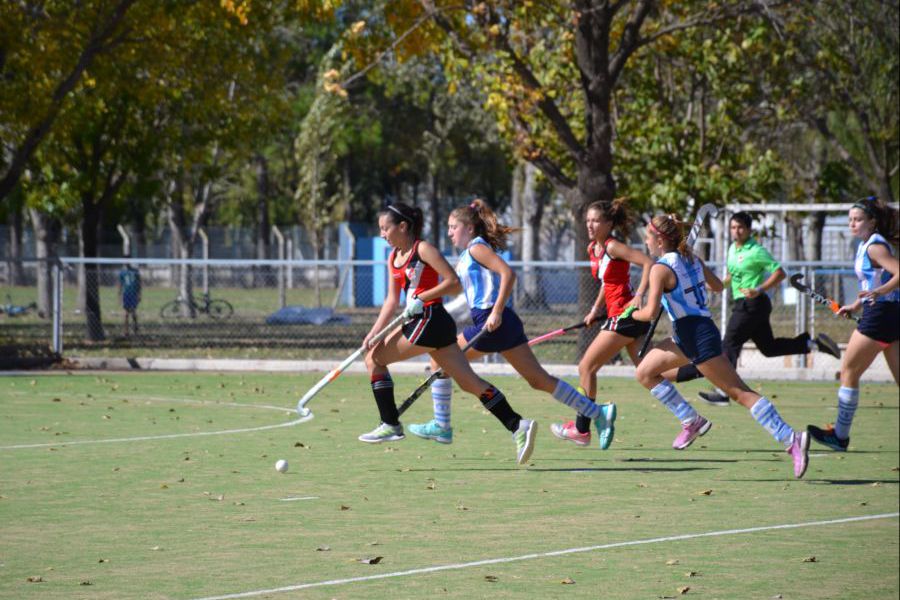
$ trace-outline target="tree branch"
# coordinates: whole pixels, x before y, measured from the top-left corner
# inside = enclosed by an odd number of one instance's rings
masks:
[[[75,87],[83,74],[98,55],[110,49],[104,42],[113,35],[128,11],[137,0],[121,0],[109,15],[106,22],[99,27],[99,31],[91,36],[68,75],[58,84],[51,97],[51,103],[45,115],[33,126],[29,129],[20,145],[16,148],[7,170],[0,182],[0,199],[8,195],[17,184],[27,164],[50,131],[61,110],[66,97]]]
[[[583,161],[584,149],[571,129],[567,120],[562,114],[554,101],[545,93],[541,84],[528,67],[521,59],[510,45],[507,37],[503,36],[496,41],[496,46],[510,57],[514,71],[518,74],[524,84],[528,89],[539,93],[539,98],[537,105],[541,112],[548,120],[564,146],[576,161]]]

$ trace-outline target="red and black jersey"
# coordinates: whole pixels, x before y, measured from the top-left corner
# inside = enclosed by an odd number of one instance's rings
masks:
[[[406,262],[400,267],[395,266],[396,247],[390,254],[389,261],[392,285],[397,286],[398,296],[401,289],[407,292],[407,298],[415,297],[436,286],[439,282],[439,277],[437,271],[421,259],[418,252],[418,246],[421,240],[416,240]],[[442,303],[442,298],[438,297],[424,303],[427,306]]]
[[[631,284],[629,271],[630,263],[626,260],[611,258],[607,251],[607,246],[614,238],[608,237],[599,249],[599,255],[595,254],[598,247],[597,242],[591,242],[588,247],[588,252],[593,277],[602,283],[605,289],[605,298],[608,317],[615,317],[622,313],[630,301],[635,297]]]

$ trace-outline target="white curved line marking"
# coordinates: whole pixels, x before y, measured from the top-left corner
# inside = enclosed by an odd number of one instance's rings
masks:
[[[0,446],[0,450],[31,449],[35,448],[60,447],[75,445],[118,443],[207,436],[226,435],[262,431],[293,426],[313,419],[314,415],[310,415],[289,421],[284,423],[247,428],[202,432],[196,432],[173,434],[92,440],[61,441],[53,443],[20,444],[16,445]],[[247,408],[257,408],[292,413],[296,413],[292,409],[267,405],[256,405],[237,403],[200,400],[151,397],[132,397],[129,401],[162,402],[170,402],[188,404],[208,404],[220,406]]]
[[[337,585],[452,570],[456,570],[495,564],[507,563],[607,549],[730,535],[737,535],[750,533],[837,524],[899,517],[899,512],[818,521],[706,532],[613,543],[539,553],[422,568],[374,575],[322,581],[268,589],[199,598],[194,600],[228,600],[253,597],[320,587]]]

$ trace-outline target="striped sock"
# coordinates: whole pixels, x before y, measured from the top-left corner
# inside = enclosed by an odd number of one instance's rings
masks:
[[[788,447],[793,441],[794,431],[782,418],[775,407],[766,397],[760,397],[750,410],[753,417],[756,421],[778,441]]]
[[[553,398],[565,405],[577,411],[578,413],[592,420],[598,418],[601,412],[601,407],[582,394],[565,381],[558,379],[556,387],[552,394]]]
[[[858,406],[859,392],[859,388],[850,388],[841,386],[839,390],[838,395],[838,415],[834,427],[835,435],[841,439],[848,439],[853,419]]]
[[[448,377],[439,377],[431,384],[431,392],[434,410],[434,418],[437,424],[444,429],[449,429],[451,421],[451,408],[452,380]]]
[[[371,384],[376,403],[378,407],[382,422],[389,425],[395,426],[399,425],[399,415],[394,398],[394,385],[391,377],[389,373],[382,374],[373,374],[371,377]]]
[[[687,424],[694,420],[698,415],[691,405],[687,402],[669,380],[663,380],[662,382],[650,390],[652,395],[656,398],[664,405],[680,420],[682,424]]]

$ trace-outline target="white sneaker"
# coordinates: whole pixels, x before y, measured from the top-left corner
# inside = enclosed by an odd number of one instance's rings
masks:
[[[537,425],[535,421],[528,419],[521,419],[518,429],[512,435],[514,441],[517,447],[517,464],[521,465],[528,461],[533,451],[535,438],[537,431]]]
[[[358,438],[360,441],[368,443],[379,443],[389,441],[397,441],[405,438],[402,425],[393,426],[382,423],[370,432],[362,434]]]

